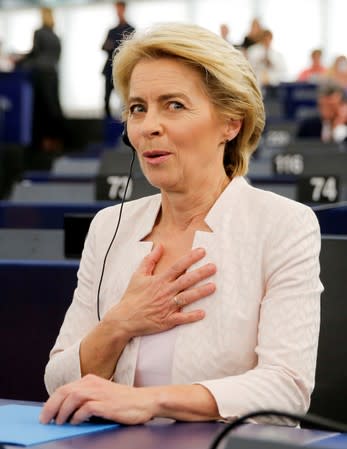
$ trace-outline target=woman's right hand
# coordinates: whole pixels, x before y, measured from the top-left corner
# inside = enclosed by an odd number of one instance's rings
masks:
[[[162,255],[164,250],[162,245],[158,245],[145,258],[132,276],[128,286],[119,304],[111,308],[102,319],[103,323],[122,330],[127,340],[133,337],[156,333],[168,330],[178,325],[195,322],[204,318],[204,311],[198,309],[193,311],[185,312],[181,308],[211,294],[215,291],[215,284],[211,282],[196,285],[216,273],[216,265],[208,263],[191,271],[187,272],[190,267],[205,256],[205,250],[201,248],[194,249],[174,263],[170,268],[159,274],[154,274],[154,270]]]

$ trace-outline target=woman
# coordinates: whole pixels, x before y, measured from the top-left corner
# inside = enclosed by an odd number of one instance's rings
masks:
[[[50,398],[43,409],[41,420],[45,424],[53,418],[60,424],[71,418],[71,423],[78,423],[94,415],[129,424],[143,423],[154,417],[163,416],[181,420],[211,420],[234,417],[255,409],[273,408],[302,413],[307,410],[314,380],[319,321],[319,298],[321,290],[318,259],[320,243],[317,221],[310,208],[279,196],[250,187],[242,176],[246,173],[249,159],[259,140],[264,124],[264,110],[260,92],[250,67],[243,55],[220,37],[200,27],[177,24],[167,24],[125,41],[115,57],[114,81],[123,98],[129,139],[135,149],[145,176],[162,193],[125,204],[117,236],[108,256],[100,291],[100,323],[97,318],[97,292],[106,251],[114,233],[119,207],[106,208],[95,217],[87,238],[80,266],[78,286],[46,368],[45,379]]]

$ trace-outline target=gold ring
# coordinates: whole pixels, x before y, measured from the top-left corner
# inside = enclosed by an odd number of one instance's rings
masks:
[[[182,307],[182,303],[180,301],[177,297],[176,294],[172,299],[178,308],[181,308]]]

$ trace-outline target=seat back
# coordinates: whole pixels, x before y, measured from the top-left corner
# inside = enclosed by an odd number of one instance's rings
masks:
[[[321,299],[321,323],[318,352],[315,389],[313,393],[309,412],[343,422],[347,424],[347,236],[335,237],[322,237],[321,265],[321,279],[325,289]]]

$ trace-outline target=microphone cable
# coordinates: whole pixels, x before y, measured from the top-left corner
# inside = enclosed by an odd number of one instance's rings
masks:
[[[127,192],[131,177],[134,163],[135,159],[135,153],[134,148],[132,152],[132,157],[129,170],[128,178],[126,184],[121,202],[116,228],[107,250],[104,257],[101,274],[98,286],[97,295],[97,305],[96,303],[98,321],[101,321],[100,310],[100,292],[103,278],[107,259],[109,253],[117,234],[120,224],[123,208]]]
[[[252,412],[241,416],[232,422],[226,425],[226,427],[220,431],[214,439],[208,449],[217,449],[219,444],[226,435],[249,419],[260,416],[275,416],[295,420],[305,424],[316,426],[323,430],[343,433],[347,433],[347,425],[337,421],[312,414],[303,415],[291,413],[272,410],[262,410],[258,411]]]

